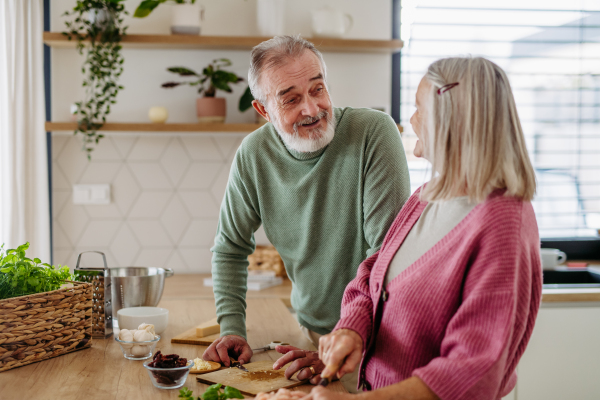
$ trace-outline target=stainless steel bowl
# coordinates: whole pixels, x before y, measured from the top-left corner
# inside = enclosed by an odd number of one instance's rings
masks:
[[[128,307],[149,306],[153,307],[157,305],[161,299],[164,287],[164,279],[173,275],[174,273],[172,269],[168,269],[148,267],[123,267],[119,268],[110,268],[112,304],[113,315],[116,316],[119,309]]]

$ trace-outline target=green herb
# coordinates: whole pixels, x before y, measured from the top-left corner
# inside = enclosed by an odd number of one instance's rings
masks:
[[[183,67],[173,67],[166,69],[170,72],[178,74],[183,77],[194,76],[198,78],[197,80],[184,82],[167,82],[161,85],[164,88],[170,88],[182,85],[199,86],[198,93],[203,93],[205,97],[215,97],[216,90],[221,90],[229,93],[233,92],[230,86],[231,83],[238,83],[244,79],[231,72],[224,71],[220,68],[231,66],[231,60],[223,58],[213,60],[213,62],[203,69],[201,75],[190,69]]]
[[[143,0],[136,9],[134,13],[134,17],[143,18],[147,16],[160,4],[167,2],[168,0]],[[171,1],[178,4],[183,4],[188,3],[194,4],[196,0],[192,0],[188,1],[184,0],[170,0]]]
[[[76,38],[79,53],[86,56],[82,71],[85,77],[82,85],[85,89],[85,99],[77,103],[78,126],[74,134],[80,133],[83,137],[83,150],[87,152],[88,159],[91,159],[91,153],[94,147],[104,135],[96,133],[106,121],[106,117],[111,111],[111,105],[115,104],[117,95],[124,87],[116,83],[122,73],[124,60],[121,51],[122,47],[120,43],[123,35],[125,35],[127,27],[123,27],[123,21],[122,14],[128,14],[121,0],[78,0],[72,11],[65,12],[63,16],[75,16],[74,20],[65,22],[68,31],[62,33],[70,39]],[[90,16],[96,16],[91,21]]]
[[[46,263],[42,263],[39,258],[30,259],[26,257],[25,253],[29,246],[28,242],[14,249],[9,249],[4,252],[4,243],[0,248],[0,299],[15,297],[55,290],[67,281],[72,279],[68,266],[61,266],[55,267]]]
[[[208,389],[197,399],[208,400],[215,400],[238,399],[243,399],[244,397],[239,390],[232,387],[226,386],[223,388],[223,392],[221,392],[222,384],[219,383],[214,385],[209,386]],[[193,400],[193,392],[187,389],[187,387],[183,387],[180,391],[179,398],[185,400]]]

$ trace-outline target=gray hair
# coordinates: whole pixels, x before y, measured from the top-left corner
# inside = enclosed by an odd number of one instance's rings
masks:
[[[257,101],[266,106],[266,96],[260,87],[260,80],[262,72],[267,69],[278,67],[285,64],[291,59],[299,58],[307,49],[317,56],[323,71],[323,78],[326,83],[326,66],[321,53],[316,48],[312,43],[304,39],[299,35],[292,36],[286,35],[282,36],[276,36],[269,40],[262,42],[253,48],[251,54],[251,63],[248,75],[248,83],[253,96]]]

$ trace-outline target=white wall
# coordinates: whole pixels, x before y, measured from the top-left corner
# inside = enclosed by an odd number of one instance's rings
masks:
[[[57,133],[53,135],[53,188],[54,262],[74,267],[77,254],[85,250],[104,250],[111,267],[131,265],[170,267],[180,272],[209,272],[212,243],[218,218],[218,210],[223,195],[232,158],[243,136],[236,134],[157,134],[140,132],[109,134],[94,152],[92,161],[88,162],[82,151],[79,138]],[[169,66],[182,66],[198,70],[214,58],[227,57],[233,61],[232,71],[246,77],[249,64],[248,51],[167,50],[124,49],[125,69],[120,82],[124,87],[109,117],[109,122],[146,122],[149,106],[160,105],[169,109],[169,122],[195,122],[195,90],[189,87],[165,90],[159,84],[177,78],[165,70]],[[382,107],[389,111],[391,95],[391,59],[390,55],[324,53],[335,106]],[[286,4],[286,33],[310,36],[310,10],[327,5],[351,13],[355,25],[346,37],[368,39],[389,39],[391,34],[391,1],[334,0],[328,1],[308,0],[300,2],[288,0]],[[52,49],[52,120],[68,121],[70,104],[83,97],[81,67],[84,58],[72,49]],[[207,9],[202,35],[258,35],[255,0],[198,0]],[[76,206],[71,203],[72,186],[78,183],[111,183],[114,202],[105,206]],[[170,5],[161,5],[146,19],[126,18],[130,34],[169,34]],[[246,86],[242,83],[230,94],[223,95],[229,100],[227,122],[253,122],[252,112],[238,113],[237,103]],[[74,0],[52,0],[51,5],[51,31],[62,31],[64,27],[62,13],[74,5]],[[126,7],[132,14],[140,0],[126,1]]]

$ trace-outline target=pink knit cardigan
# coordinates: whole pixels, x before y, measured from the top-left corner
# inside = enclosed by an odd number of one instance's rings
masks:
[[[346,288],[341,309],[341,318],[335,329],[347,328],[356,331],[366,344],[363,360],[360,367],[359,380],[367,390],[381,388],[417,375],[442,400],[467,399],[497,399],[509,393],[516,383],[515,369],[531,335],[541,300],[542,281],[538,229],[531,203],[503,196],[503,191],[496,191],[471,211],[456,227],[415,262],[382,288],[384,278],[391,260],[427,204],[419,199],[419,189],[407,202],[390,228],[380,250],[361,264],[356,277]]]

